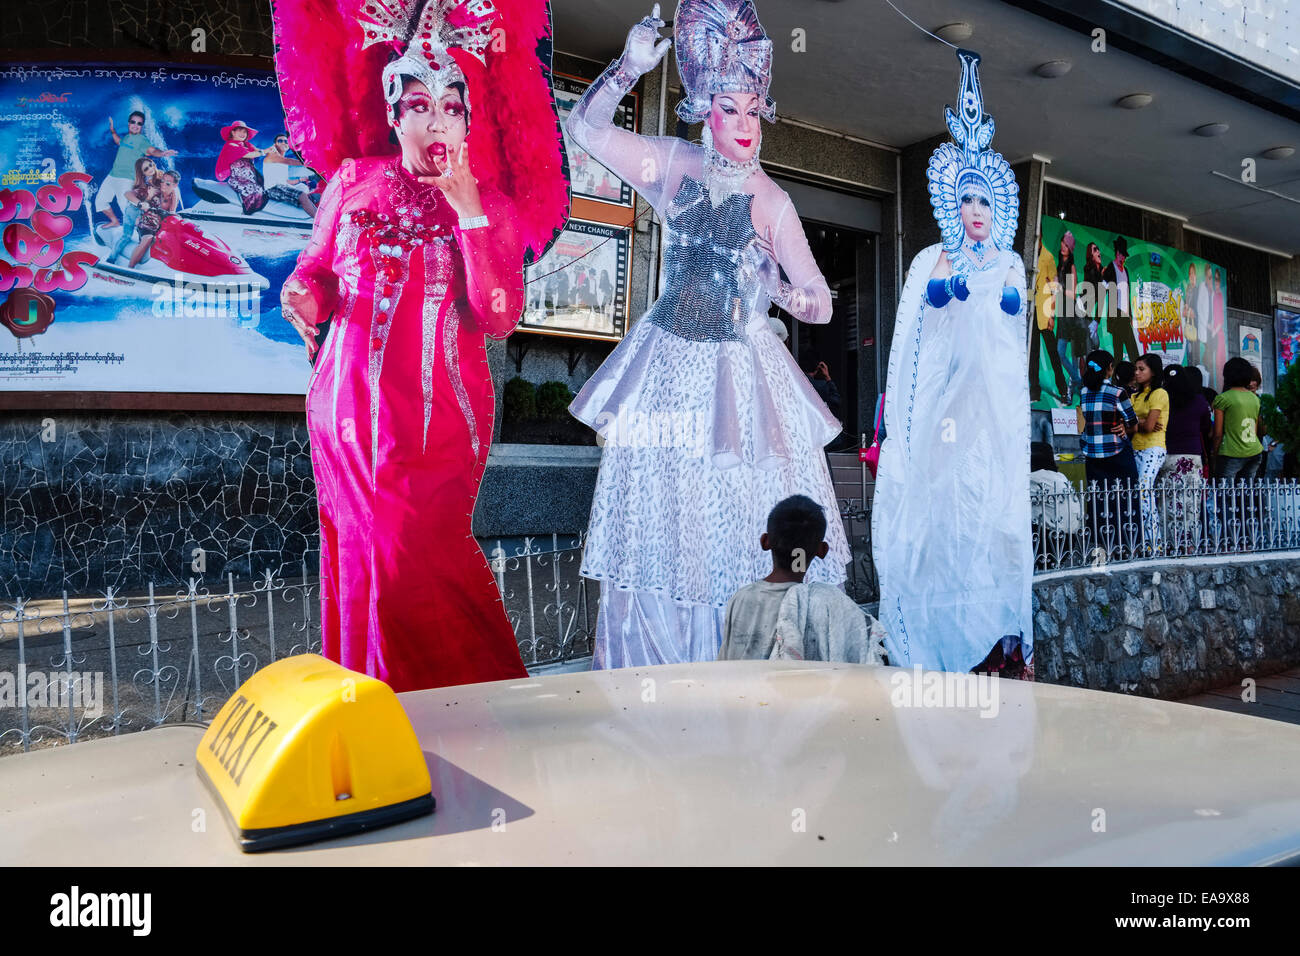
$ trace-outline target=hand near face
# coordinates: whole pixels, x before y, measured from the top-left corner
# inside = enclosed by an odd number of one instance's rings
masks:
[[[464,141],[457,152],[448,156],[447,164],[442,174],[438,176],[418,176],[419,182],[435,185],[440,189],[455,212],[462,218],[475,217],[484,214],[477,181],[471,173],[468,155],[468,144]]]

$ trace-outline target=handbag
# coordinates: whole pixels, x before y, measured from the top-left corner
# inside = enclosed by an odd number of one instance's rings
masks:
[[[874,480],[876,476],[880,452],[879,439],[880,430],[883,420],[883,410],[885,398],[883,392],[878,401],[872,444],[868,448],[860,449],[859,454],[860,461],[866,463]]]

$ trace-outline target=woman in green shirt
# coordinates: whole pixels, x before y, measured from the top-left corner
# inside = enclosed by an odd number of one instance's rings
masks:
[[[1214,399],[1214,429],[1215,477],[1235,482],[1245,479],[1247,468],[1263,450],[1258,437],[1260,430],[1260,403],[1256,394],[1248,388],[1253,378],[1259,374],[1251,363],[1244,358],[1236,357],[1226,362],[1223,368],[1224,391]]]

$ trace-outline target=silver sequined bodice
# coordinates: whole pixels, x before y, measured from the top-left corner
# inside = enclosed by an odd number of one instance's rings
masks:
[[[749,318],[745,303],[752,298],[753,289],[742,288],[740,273],[745,248],[756,237],[751,218],[752,194],[736,192],[714,209],[705,186],[686,175],[668,211],[664,256],[666,274],[665,291],[645,316],[650,322],[680,337],[694,341],[732,341],[744,339],[743,329]]]

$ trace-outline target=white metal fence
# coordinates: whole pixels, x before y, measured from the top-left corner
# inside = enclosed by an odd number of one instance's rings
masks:
[[[1036,571],[1148,560],[1292,550],[1300,548],[1300,485],[1291,480],[1207,480],[1198,475],[1162,479],[1149,488],[1130,481],[1091,483],[1084,490],[1036,488],[1031,496]]]
[[[168,722],[210,720],[232,691],[257,669],[284,656],[320,650],[319,590],[304,558],[290,575],[267,569],[257,581],[240,585],[229,575],[223,588],[212,590],[192,578],[185,587],[164,593],[151,584],[143,594],[127,596],[111,588],[97,596],[41,601],[19,600],[0,606],[0,754],[156,726]],[[1221,482],[1194,478],[1165,481],[1148,490],[1129,483],[1049,490],[1039,487],[1032,494],[1035,571],[1159,559],[1300,549],[1300,486],[1291,481]],[[598,597],[597,584],[579,576],[583,537],[551,535],[488,543],[485,549],[525,664],[537,666],[591,654]],[[870,535],[871,490],[864,475],[862,496],[840,501],[840,512],[854,554],[847,589],[861,604],[877,599]]]
[[[127,596],[111,588],[94,597],[63,597],[53,601],[18,600],[0,606],[0,754],[147,728],[169,722],[210,720],[231,693],[257,669],[285,656],[320,651],[319,590],[304,557],[292,577],[268,570],[252,584],[237,584],[232,575],[215,591],[192,578],[184,588],[165,593],[151,583],[143,594]],[[533,667],[590,654],[595,614],[594,583],[578,576],[582,536],[531,536],[514,543],[496,541],[485,549],[525,663]]]

